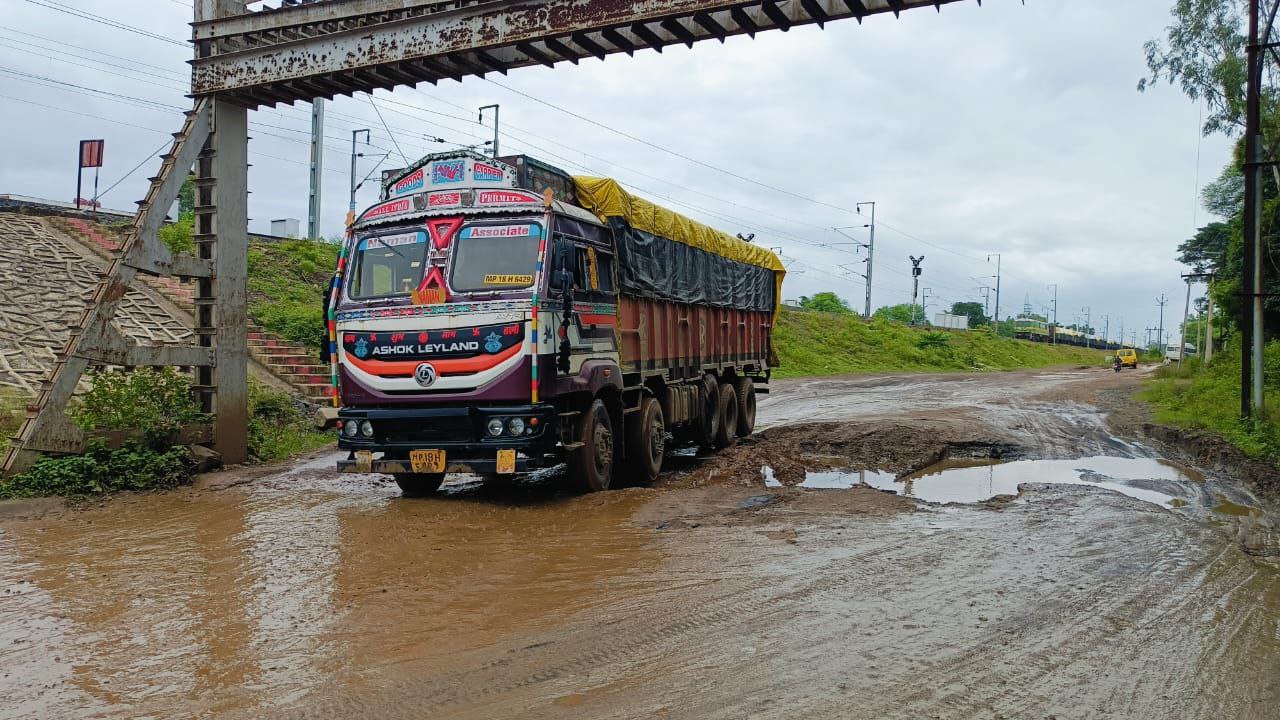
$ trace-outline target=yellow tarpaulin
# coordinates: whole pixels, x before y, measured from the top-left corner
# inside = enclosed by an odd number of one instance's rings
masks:
[[[580,204],[603,221],[609,217],[622,217],[633,228],[688,245],[737,261],[772,270],[780,276],[786,272],[779,258],[768,249],[744,241],[629,193],[612,179],[581,176],[573,177]]]

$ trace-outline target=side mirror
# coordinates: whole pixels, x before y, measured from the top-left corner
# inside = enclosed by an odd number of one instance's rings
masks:
[[[563,291],[572,287],[572,261],[573,245],[559,241],[555,246],[549,282],[549,286],[553,289]]]

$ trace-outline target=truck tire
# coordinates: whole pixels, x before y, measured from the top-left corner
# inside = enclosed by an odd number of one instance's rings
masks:
[[[698,422],[698,432],[697,437],[699,444],[705,447],[714,447],[719,429],[721,415],[719,386],[713,374],[706,374],[703,380],[701,398],[701,416]]]
[[[719,386],[719,414],[720,418],[714,444],[717,449],[728,447],[735,442],[739,420],[739,414],[737,392],[732,384],[726,383]]]
[[[569,461],[569,474],[571,483],[583,492],[590,492],[608,490],[611,484],[614,466],[614,439],[611,419],[605,403],[599,399],[595,399],[585,414],[577,440],[584,445],[571,453]]]
[[[429,496],[435,493],[441,486],[445,478],[445,473],[420,474],[406,473],[399,473],[392,476],[400,488],[404,497],[409,498],[416,498]]]
[[[641,400],[640,409],[634,414],[635,420],[629,423],[626,430],[627,452],[626,459],[629,478],[634,482],[651,483],[658,477],[665,457],[666,439],[666,428],[661,404],[654,398],[646,397]]]
[[[738,418],[737,433],[738,437],[746,437],[752,434],[756,419],[756,397],[753,381],[748,377],[740,377],[736,383],[736,392],[738,399]]]

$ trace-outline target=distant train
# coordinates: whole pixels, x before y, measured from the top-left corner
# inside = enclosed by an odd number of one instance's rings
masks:
[[[1034,316],[1018,315],[1014,322],[1014,336],[1019,339],[1108,350],[1115,350],[1129,346],[1122,343],[1112,342],[1095,335],[1090,335],[1068,328],[1060,327]]]

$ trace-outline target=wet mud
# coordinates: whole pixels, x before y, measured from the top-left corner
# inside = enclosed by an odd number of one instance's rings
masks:
[[[325,452],[285,468],[221,473],[174,492],[119,497],[87,507],[0,510],[0,718],[266,717],[421,718],[960,718],[1273,718],[1280,700],[1280,575],[1272,555],[1274,508],[1233,477],[1164,458],[1154,444],[1116,433],[1096,400],[1100,387],[1122,393],[1133,374],[1062,371],[981,376],[894,376],[780,383],[760,404],[761,434],[717,455],[675,457],[658,484],[578,497],[562,490],[553,472],[498,492],[459,476],[434,498],[407,501],[384,479],[336,475]]]

